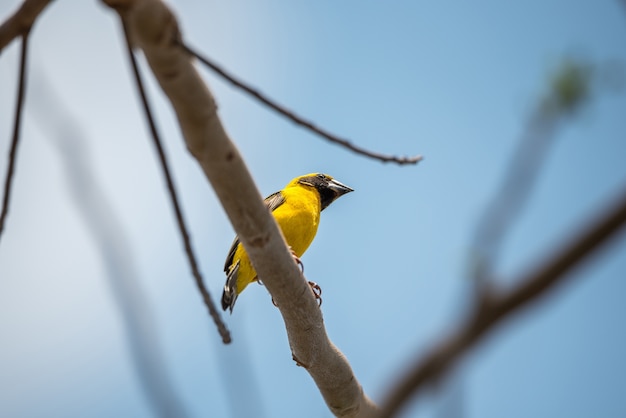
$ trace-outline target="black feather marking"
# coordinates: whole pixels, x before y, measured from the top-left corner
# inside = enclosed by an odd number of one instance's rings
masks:
[[[315,175],[306,177],[302,177],[299,181],[299,183],[314,187],[316,188],[320,197],[321,210],[323,210],[329,206],[338,196],[336,192],[329,187],[329,183],[333,180],[330,176],[320,173]]]
[[[281,191],[274,193],[267,197],[266,197],[264,201],[269,210],[272,212],[280,206],[285,202],[285,199]]]
[[[224,272],[228,273],[229,270],[233,262],[234,256],[237,248],[240,242],[238,236],[236,236],[231,246],[227,257],[225,263],[224,268]]]
[[[226,282],[224,288],[221,303],[224,311],[230,309],[231,314],[238,295],[237,292],[237,282],[239,267],[239,260],[228,273]]]

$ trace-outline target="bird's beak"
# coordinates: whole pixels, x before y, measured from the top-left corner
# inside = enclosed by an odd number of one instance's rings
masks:
[[[334,179],[328,182],[328,188],[333,191],[335,195],[335,199],[341,196],[350,192],[354,191],[353,189],[349,187]]]

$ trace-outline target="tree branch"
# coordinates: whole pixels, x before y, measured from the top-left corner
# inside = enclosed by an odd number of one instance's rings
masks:
[[[48,4],[51,0],[25,0],[17,11],[5,21],[0,27],[0,52],[14,39],[29,32],[31,28],[38,16]]]
[[[477,291],[488,285],[504,239],[524,210],[547,159],[551,148],[557,137],[556,133],[567,117],[571,118],[590,101],[591,91],[591,66],[587,63],[567,58],[560,63],[558,68],[550,78],[544,94],[540,98],[530,116],[529,120],[513,154],[511,160],[500,184],[478,221],[472,244],[476,259],[473,275],[477,285]]]
[[[9,204],[16,159],[19,140],[20,131],[26,84],[26,70],[28,46],[28,39],[29,33],[27,30],[22,36],[22,44],[20,62],[18,89],[16,103],[13,134],[9,153],[7,171],[5,179],[3,200],[0,215],[0,240],[4,229],[5,220],[8,214]]]
[[[222,339],[223,343],[228,344],[231,342],[231,338],[230,333],[226,327],[204,283],[191,243],[189,232],[184,220],[169,166],[150,108],[136,60],[130,42],[127,26],[122,18],[121,19],[126,42],[128,55],[130,60],[135,79],[155,147],[157,151],[169,194],[175,214],[179,231],[181,235],[189,264],[198,289],[208,310],[210,315],[214,322]]]
[[[431,352],[412,367],[407,374],[395,384],[383,404],[379,417],[389,418],[395,415],[406,402],[436,380],[464,354],[484,337],[498,324],[509,318],[567,279],[570,271],[610,239],[626,222],[626,188],[624,188],[618,201],[610,206],[608,211],[587,223],[588,227],[573,239],[567,240],[559,252],[516,281],[519,285],[508,291],[493,291],[484,293],[483,298],[467,322],[453,334],[434,347]]]
[[[180,35],[176,20],[169,9],[159,0],[104,0],[105,4],[117,10],[127,24],[133,42],[142,49],[161,87],[169,99],[175,111],[188,148],[200,164],[248,253],[259,276],[278,305],[284,321],[293,354],[312,376],[332,413],[341,417],[355,417],[373,410],[375,406],[364,394],[346,359],[326,336],[321,313],[307,283],[296,265],[275,221],[268,211],[237,149],[227,135],[217,115],[217,107],[213,97],[191,62],[191,57],[178,46]]]
[[[384,162],[392,162],[401,165],[416,164],[424,158],[420,155],[410,156],[398,156],[382,154],[368,150],[353,144],[348,140],[337,136],[324,129],[317,127],[314,123],[303,118],[297,115],[285,107],[277,103],[263,94],[227,72],[219,66],[207,58],[203,56],[185,44],[181,42],[181,47],[187,52],[195,57],[209,68],[236,87],[244,91],[268,107],[287,118],[296,124],[303,127],[335,144],[339,145],[361,155]]]
[[[56,150],[65,176],[70,199],[76,208],[78,219],[84,223],[86,232],[91,238],[103,265],[106,285],[110,291],[125,336],[124,343],[128,352],[131,367],[135,373],[142,393],[153,415],[162,418],[184,418],[190,416],[169,372],[159,333],[160,327],[134,260],[133,249],[115,207],[111,204],[95,172],[89,141],[71,110],[48,81],[40,76],[34,78],[32,91],[37,99],[30,107],[33,118]]]

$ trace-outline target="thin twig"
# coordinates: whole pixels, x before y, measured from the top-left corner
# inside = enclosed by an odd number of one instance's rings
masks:
[[[152,136],[154,144],[157,150],[166,181],[169,192],[175,212],[178,225],[184,244],[185,249],[196,284],[209,311],[209,313],[216,325],[223,342],[227,344],[231,342],[231,337],[229,332],[222,320],[215,306],[208,290],[205,286],[192,248],[189,234],[186,226],[184,220],[171,174],[169,168],[164,150],[152,115],[138,67],[131,45],[127,26],[125,20],[121,18],[122,25],[124,32],[130,62],[131,62],[136,82],[145,112]]]
[[[13,177],[14,176],[15,164],[19,139],[26,84],[26,71],[28,43],[29,32],[25,32],[22,36],[22,44],[20,62],[19,79],[16,108],[15,113],[13,134],[9,154],[7,172],[4,187],[4,194],[2,206],[2,210],[0,216],[0,240],[4,229],[5,221],[8,213],[9,203]]]
[[[384,162],[392,162],[400,165],[415,164],[419,162],[424,158],[420,155],[412,156],[396,156],[383,154],[371,151],[352,144],[349,140],[341,138],[323,129],[316,126],[311,122],[295,114],[284,106],[278,104],[257,90],[251,87],[244,82],[231,75],[223,69],[185,44],[181,40],[177,40],[180,46],[188,53],[196,58],[216,73],[235,86],[243,90],[267,106],[289,119],[293,122],[328,140],[333,143],[340,145],[358,154]]]
[[[438,345],[426,356],[413,367],[406,376],[398,381],[383,404],[380,417],[393,417],[408,399],[415,396],[436,380],[473,346],[488,334],[495,326],[519,312],[548,291],[572,276],[567,274],[581,262],[585,260],[616,234],[618,230],[626,224],[626,190],[624,190],[616,204],[610,205],[610,209],[602,216],[588,222],[588,226],[576,239],[568,240],[566,245],[554,256],[517,280],[518,286],[509,291],[501,293],[485,293],[482,301],[468,322],[449,338]]]

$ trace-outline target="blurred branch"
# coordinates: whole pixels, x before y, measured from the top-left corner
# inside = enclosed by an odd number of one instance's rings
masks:
[[[626,222],[626,192],[617,206],[611,206],[605,217],[591,219],[588,227],[573,240],[566,241],[559,253],[516,281],[519,285],[509,291],[495,291],[492,271],[504,238],[522,212],[537,180],[560,122],[565,118],[575,114],[591,95],[591,66],[566,58],[550,79],[547,92],[533,111],[529,125],[521,139],[505,174],[504,179],[479,221],[474,239],[474,246],[478,253],[478,263],[473,273],[476,284],[475,302],[469,315],[470,319],[453,334],[434,347],[430,354],[414,365],[406,376],[395,384],[383,406],[382,418],[393,416],[410,397],[414,396],[436,380],[497,324],[519,310],[566,278],[566,273],[596,249]]]
[[[549,155],[549,151],[556,138],[556,132],[564,118],[573,116],[587,102],[591,91],[590,82],[591,68],[588,64],[568,58],[564,60],[550,78],[547,91],[537,104],[511,158],[500,185],[478,221],[471,248],[472,276],[476,300],[469,301],[478,305],[482,302],[483,292],[488,291],[490,283],[503,241],[525,208]],[[456,387],[449,400],[452,406],[462,402],[462,388]],[[457,376],[450,376],[443,386],[460,385]]]
[[[127,46],[127,52],[131,63],[137,86],[153,140],[166,181],[168,190],[175,213],[178,226],[184,244],[185,250],[197,287],[201,294],[204,302],[208,309],[210,315],[213,320],[224,343],[228,345],[231,341],[230,333],[223,322],[200,273],[189,235],[178,199],[177,194],[164,150],[155,124],[135,57],[130,42],[127,26],[122,18],[122,24]]]
[[[498,189],[482,214],[477,224],[472,246],[474,261],[472,274],[480,292],[492,275],[492,271],[504,238],[526,206],[528,199],[546,161],[554,138],[558,120],[553,114],[547,114],[540,110],[536,110],[532,116],[525,132],[518,143]]]
[[[36,19],[51,0],[25,0],[17,11],[0,25],[0,53],[12,40],[29,32]]]
[[[554,141],[557,128],[564,118],[573,116],[589,99],[591,92],[591,65],[569,59],[565,59],[550,78],[547,91],[532,113],[529,124],[521,138],[504,175],[504,179],[483,213],[477,224],[472,247],[476,250],[473,275],[480,291],[490,277],[504,238],[524,209],[548,155],[549,148]]]
[[[398,413],[407,400],[425,390],[428,385],[436,381],[445,371],[453,366],[465,353],[482,339],[499,324],[528,306],[557,285],[564,283],[572,269],[588,258],[610,239],[615,236],[617,232],[626,222],[626,186],[619,195],[619,200],[615,203],[607,205],[608,209],[602,215],[595,217],[588,222],[586,228],[572,239],[565,240],[561,250],[552,257],[515,281],[520,284],[508,291],[490,291],[482,294],[482,299],[468,321],[449,337],[438,344],[423,358],[409,369],[408,373],[394,384],[383,404],[379,417],[391,417]]]
[[[26,72],[29,32],[27,31],[22,34],[22,44],[20,60],[18,89],[16,103],[13,134],[9,152],[7,172],[5,179],[3,201],[0,216],[0,240],[1,240],[5,222],[8,213],[12,182],[14,174],[17,151],[19,141],[20,129],[24,104],[24,100],[26,84]]]
[[[195,57],[213,71],[232,84],[236,87],[244,91],[268,107],[287,118],[296,124],[307,129],[315,134],[324,138],[331,142],[353,151],[354,153],[384,162],[392,162],[401,165],[416,164],[424,158],[421,155],[409,156],[399,156],[387,155],[371,151],[355,145],[348,140],[337,136],[321,128],[317,127],[314,123],[303,118],[297,115],[287,108],[277,103],[239,79],[230,74],[213,62],[192,49],[181,41],[179,41],[182,48],[188,53]]]
[[[239,332],[235,341],[228,345],[218,344],[215,339],[215,355],[214,359],[219,376],[211,376],[220,382],[221,392],[229,406],[230,412],[227,416],[234,418],[268,418],[264,396],[266,392],[261,389],[266,387],[259,379],[255,353],[259,346],[257,340],[251,340],[246,332]],[[234,322],[242,317],[233,317]],[[245,394],[245,401],[242,401],[242,394]],[[233,327],[238,326],[233,323]]]
[[[118,12],[127,26],[131,40],[142,49],[155,76],[175,110],[187,147],[200,164],[248,253],[259,276],[278,305],[284,320],[292,353],[312,376],[332,413],[341,417],[357,417],[374,410],[375,406],[364,394],[345,357],[329,340],[324,327],[321,313],[306,281],[295,263],[274,219],[268,211],[239,152],[226,133],[217,114],[215,100],[194,66],[189,55],[178,46],[180,37],[177,21],[165,4],[158,0],[103,0],[106,4]]]
[[[73,202],[96,246],[106,271],[106,281],[121,319],[127,347],[131,356],[131,363],[138,379],[140,388],[154,416],[172,418],[187,417],[187,412],[171,381],[160,343],[157,324],[148,299],[139,279],[128,238],[115,210],[110,204],[93,170],[86,139],[68,109],[41,76],[34,83],[33,89],[38,99],[32,106],[36,121],[40,124],[43,131],[56,145]]]

